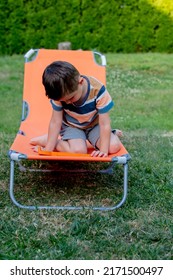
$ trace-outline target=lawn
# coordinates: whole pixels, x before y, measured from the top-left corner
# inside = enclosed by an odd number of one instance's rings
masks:
[[[11,201],[8,193],[10,164],[7,153],[18,130],[21,117],[24,58],[19,55],[0,57],[0,142],[1,163],[0,168],[0,259],[12,260],[37,259],[47,260],[60,259],[64,260],[91,259],[117,259],[136,260],[140,259],[157,260],[173,260],[173,154],[172,150],[173,144],[173,54],[149,54],[107,54],[107,87],[113,98],[115,106],[111,113],[112,127],[123,129],[124,135],[122,140],[132,158],[129,164],[129,187],[127,200],[123,207],[115,211],[103,212],[89,210],[77,211],[62,211],[46,210],[30,211],[17,208]],[[97,203],[110,204],[115,200],[121,197],[121,180],[122,172],[121,168],[117,168],[113,176],[94,174],[81,174],[73,176],[68,174],[26,173],[17,172],[16,181],[17,196],[21,201],[54,202],[58,201],[64,205],[70,202],[77,203],[89,204]]]

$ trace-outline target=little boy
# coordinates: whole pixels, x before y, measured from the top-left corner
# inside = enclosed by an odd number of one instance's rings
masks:
[[[62,152],[87,153],[87,139],[94,148],[91,156],[105,157],[110,153],[116,153],[120,148],[121,143],[118,137],[122,135],[122,131],[118,130],[114,134],[111,130],[109,111],[113,106],[113,102],[111,97],[103,84],[93,77],[80,75],[77,69],[70,63],[63,61],[56,61],[47,66],[43,74],[42,81],[45,88],[46,95],[50,100],[52,107],[52,114],[48,130],[48,134],[31,139],[31,144],[43,146],[45,150],[51,151],[56,150]],[[60,134],[61,138],[57,138]]]

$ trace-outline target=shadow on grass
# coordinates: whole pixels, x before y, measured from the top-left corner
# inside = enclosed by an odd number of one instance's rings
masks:
[[[113,206],[121,199],[123,188],[123,169],[116,165],[115,171],[113,175],[96,173],[95,171],[107,168],[109,166],[105,164],[86,163],[66,162],[57,163],[47,162],[49,163],[41,162],[34,162],[32,168],[48,170],[49,169],[59,169],[59,171],[47,172],[39,173],[41,172],[16,172],[15,191],[16,198],[20,200],[20,203],[29,204],[33,203],[36,205],[49,204],[47,205],[72,206]],[[26,162],[26,167],[30,167]],[[72,167],[74,172],[70,172]]]

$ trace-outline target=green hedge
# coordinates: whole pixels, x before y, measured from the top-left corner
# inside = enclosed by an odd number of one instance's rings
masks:
[[[24,53],[31,48],[57,48],[58,43],[64,41],[71,41],[73,49],[95,49],[102,52],[146,52],[150,51],[157,52],[173,52],[173,0],[63,0],[41,0],[37,1],[33,0],[0,0],[0,54]]]

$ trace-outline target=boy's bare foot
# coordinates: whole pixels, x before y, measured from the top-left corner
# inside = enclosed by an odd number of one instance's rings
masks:
[[[119,137],[123,137],[123,132],[120,130],[119,129],[115,129],[114,131],[113,129],[113,133]]]

